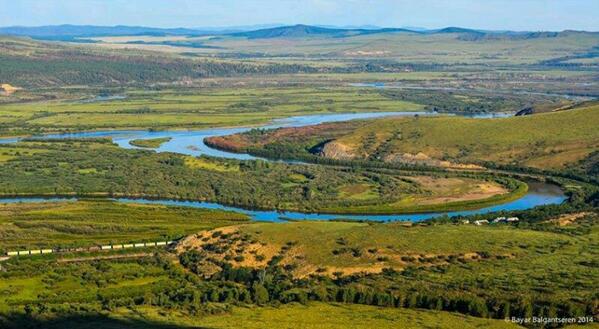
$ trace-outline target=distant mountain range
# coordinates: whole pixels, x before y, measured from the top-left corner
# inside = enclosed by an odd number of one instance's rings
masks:
[[[333,28],[305,25],[300,25],[277,27],[229,34],[230,36],[243,37],[251,39],[284,38],[305,37],[316,36],[343,37],[368,34],[388,33],[399,32],[418,33],[413,31],[401,28],[389,28],[367,29],[366,28],[352,29]]]
[[[480,30],[457,27],[448,27],[440,29],[426,30],[417,28],[413,29],[405,28],[336,28],[317,26],[303,25],[284,26],[226,34],[235,37],[244,37],[250,39],[289,38],[295,38],[319,36],[324,37],[344,37],[388,33],[406,33],[426,35],[435,34],[459,34],[459,38],[466,41],[472,41],[488,39],[521,39],[544,38],[556,37],[561,34],[574,33],[592,33],[597,34],[597,32],[571,31],[553,32],[503,31],[494,31]]]
[[[224,28],[158,28],[135,26],[103,26],[81,25],[64,25],[29,27],[16,26],[0,28],[0,35],[25,36],[39,39],[62,40],[72,40],[78,38],[106,36],[145,35],[161,36],[168,35],[195,36],[204,35],[217,35],[236,37],[244,37],[250,39],[287,38],[318,37],[347,37],[359,35],[390,33],[436,34],[451,33],[460,34],[460,38],[467,40],[474,40],[500,38],[519,38],[523,39],[545,37],[554,37],[562,33],[572,33],[572,31],[556,32],[533,32],[491,31],[479,30],[457,27],[449,27],[432,30],[400,28],[382,28],[376,27],[344,28],[304,25],[300,24],[291,26],[279,26],[257,29],[250,27]]]
[[[103,26],[81,25],[54,25],[52,26],[26,27],[20,26],[4,27],[0,28],[0,34],[18,36],[27,36],[37,38],[77,37],[112,36],[135,35],[192,35],[200,33],[198,30],[185,28],[174,28],[170,29],[134,26]]]

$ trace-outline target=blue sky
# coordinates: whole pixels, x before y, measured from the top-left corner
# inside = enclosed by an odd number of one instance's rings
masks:
[[[552,30],[575,29],[599,31],[599,0],[408,0],[213,0],[0,0],[0,26],[21,25],[31,26],[65,24],[114,25],[135,25],[161,27],[218,27],[276,23],[281,24],[312,24],[346,26],[351,25],[374,25],[390,27],[411,26],[430,28],[453,26],[486,29],[533,30]]]

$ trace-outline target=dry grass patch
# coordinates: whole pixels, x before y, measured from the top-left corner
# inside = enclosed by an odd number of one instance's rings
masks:
[[[191,250],[198,250],[203,254],[202,269],[198,272],[208,276],[218,271],[211,260],[226,261],[236,267],[264,268],[273,261],[284,267],[296,278],[303,278],[314,274],[334,277],[362,273],[380,273],[386,268],[401,270],[409,266],[426,267],[495,259],[508,259],[517,257],[518,250],[510,250],[499,247],[499,243],[518,238],[519,234],[514,234],[512,230],[496,230],[487,228],[459,227],[450,226],[438,228],[423,227],[419,225],[409,226],[397,224],[379,224],[371,225],[360,223],[334,222],[296,222],[287,224],[273,223],[261,223],[235,226],[200,232],[181,241],[175,249],[179,253]],[[491,237],[475,243],[464,242],[463,234],[486,234]],[[437,234],[441,234],[445,242],[439,243]],[[442,248],[440,244],[453,246],[449,248]]]

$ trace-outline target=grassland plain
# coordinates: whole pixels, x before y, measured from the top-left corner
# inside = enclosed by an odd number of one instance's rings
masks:
[[[305,154],[316,149],[322,156],[340,159],[357,159],[393,162],[401,162],[452,166],[452,163],[479,163],[484,160],[498,163],[523,165],[540,168],[562,168],[573,165],[599,149],[599,137],[595,122],[599,122],[599,105],[593,101],[568,110],[520,117],[481,119],[451,117],[387,118],[383,120],[360,121],[301,128],[285,128],[272,131],[251,131],[247,133],[209,139],[210,143],[218,147],[240,151],[262,151],[265,155],[270,151]]]
[[[301,88],[220,89],[183,91],[171,90],[158,92],[134,90],[126,94],[126,99],[100,102],[64,101],[48,101],[28,103],[8,104],[0,106],[0,121],[5,127],[5,134],[24,132],[62,131],[104,129],[149,128],[200,128],[221,126],[250,125],[268,122],[272,119],[304,114],[391,111],[418,111],[423,109],[424,105],[388,97],[375,90],[350,88],[346,87],[328,88],[301,87]]]
[[[107,201],[76,201],[59,203],[40,203],[24,204],[18,203],[0,204],[0,250],[22,250],[46,248],[59,248],[88,247],[111,243],[122,243],[178,239],[199,230],[235,224],[247,220],[246,216],[238,213],[201,209],[169,207],[164,206],[133,204],[123,204]]]

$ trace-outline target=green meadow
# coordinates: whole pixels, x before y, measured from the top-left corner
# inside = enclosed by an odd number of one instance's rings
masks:
[[[0,250],[9,251],[48,248],[58,248],[89,247],[111,243],[151,242],[176,239],[200,230],[235,224],[248,220],[245,216],[237,213],[199,209],[169,207],[156,205],[126,204],[107,201],[79,201],[73,202],[20,204],[22,203],[0,204]]]
[[[581,105],[577,109],[521,117],[501,118],[491,120],[443,117],[432,118],[377,120],[345,136],[338,138],[338,142],[355,150],[370,136],[374,136],[376,141],[363,156],[367,156],[374,150],[384,148],[390,153],[410,153],[415,154],[421,152],[435,158],[455,159],[461,162],[486,160],[501,163],[519,163],[535,167],[562,167],[566,164],[575,162],[583,158],[598,148],[599,134],[594,124],[599,121],[599,107],[594,103]],[[398,137],[389,139],[395,133]]]
[[[304,114],[391,111],[416,111],[424,109],[422,105],[390,98],[375,91],[350,88],[303,88],[267,88],[255,89],[249,88],[183,91],[171,90],[157,92],[147,91],[133,91],[126,93],[127,99],[98,102],[66,101],[50,101],[0,105],[0,123],[12,124],[4,133],[17,133],[21,131],[59,131],[105,129],[148,128],[195,128],[242,125],[251,125],[265,123],[272,119]]]

